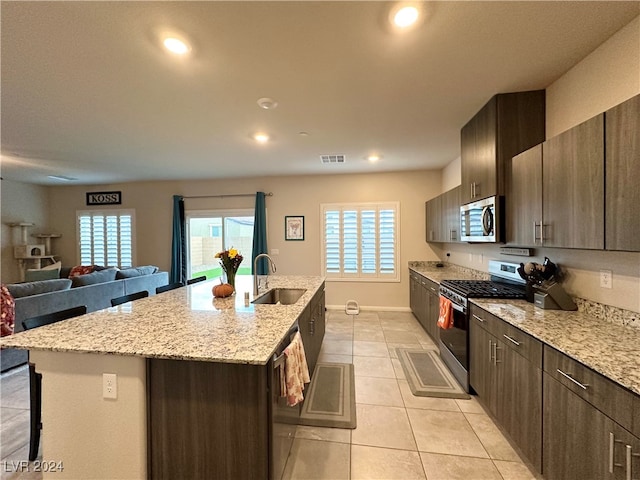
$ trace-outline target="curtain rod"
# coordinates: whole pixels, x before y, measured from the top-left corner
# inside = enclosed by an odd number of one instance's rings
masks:
[[[253,197],[257,194],[253,193],[250,193],[246,194],[228,194],[214,195],[192,196],[183,196],[183,199],[206,198],[215,198],[238,197]],[[267,197],[273,196],[273,192],[269,192],[264,194]]]

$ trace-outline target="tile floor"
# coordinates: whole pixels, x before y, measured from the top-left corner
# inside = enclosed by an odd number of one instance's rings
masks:
[[[355,374],[357,419],[358,428],[351,430],[299,426],[283,478],[289,480],[316,479],[453,480],[459,479],[472,480],[514,480],[538,478],[523,462],[475,398],[466,400],[413,397],[395,352],[395,347],[437,349],[410,312],[361,312],[356,318],[337,311],[328,311],[326,333],[319,361],[354,363]]]
[[[29,446],[29,424],[30,420],[29,401],[29,378],[28,369],[26,365],[2,374],[0,381],[0,406],[1,410],[0,447],[0,479],[5,480],[31,480],[42,479],[42,473],[27,471],[33,469],[32,464],[28,465],[24,463],[28,460]]]
[[[338,311],[328,311],[326,333],[319,361],[354,363],[358,427],[353,430],[299,426],[283,478],[288,480],[321,479],[329,480],[350,479],[373,479],[480,480],[484,479],[509,480],[533,479],[537,476],[526,466],[476,400],[439,399],[412,396],[394,349],[399,346],[428,348],[437,348],[411,314],[402,312],[362,312],[354,318]],[[28,370],[23,367],[1,376],[1,393],[0,471],[2,480],[33,480],[42,478],[40,473],[11,471],[16,462],[26,460],[28,455],[29,425]]]

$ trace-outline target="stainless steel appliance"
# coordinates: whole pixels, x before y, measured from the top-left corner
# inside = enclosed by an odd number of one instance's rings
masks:
[[[440,285],[440,296],[448,299],[452,302],[453,320],[453,328],[440,330],[440,351],[441,357],[465,391],[469,392],[469,319],[469,310],[468,299],[473,298],[494,298],[525,299],[525,282],[517,272],[518,264],[496,261],[491,260],[489,266],[490,280],[443,280]]]
[[[490,243],[500,242],[503,222],[502,213],[504,200],[501,196],[495,197],[495,196],[460,206],[460,223],[461,233],[460,237],[461,241],[470,242],[485,242]]]

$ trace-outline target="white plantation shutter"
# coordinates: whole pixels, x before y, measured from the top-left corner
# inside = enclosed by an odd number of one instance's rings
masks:
[[[373,281],[399,281],[398,262],[398,232],[399,204],[395,202],[382,204],[329,204],[321,205],[323,223],[322,227],[323,243],[323,273],[330,279],[353,279]]]
[[[81,265],[89,265],[114,266],[121,268],[133,267],[133,239],[134,214],[133,210],[104,210],[100,211],[77,211],[78,221],[78,239]]]

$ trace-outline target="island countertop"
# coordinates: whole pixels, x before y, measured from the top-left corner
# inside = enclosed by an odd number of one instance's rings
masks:
[[[34,350],[138,356],[144,357],[263,365],[267,363],[277,346],[324,283],[324,277],[270,275],[268,279],[270,288],[301,288],[307,290],[294,305],[265,305],[245,303],[244,292],[249,292],[250,301],[254,300],[251,276],[238,276],[236,282],[236,295],[223,299],[213,298],[212,289],[218,280],[202,282],[74,318],[2,338],[0,346]],[[269,290],[261,289],[258,296]]]

